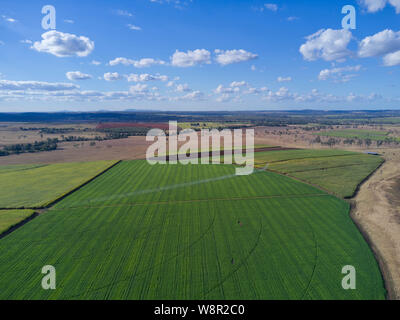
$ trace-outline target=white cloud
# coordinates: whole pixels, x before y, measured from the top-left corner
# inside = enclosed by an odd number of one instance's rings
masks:
[[[69,19],[65,19],[64,22],[69,24],[73,24],[76,22],[73,20]]]
[[[141,31],[143,29],[140,27],[135,25],[129,24],[126,26],[131,30],[137,31]]]
[[[74,84],[68,83],[54,83],[35,81],[20,81],[0,80],[0,90],[10,90],[17,91],[30,90],[53,91],[68,90],[79,89],[79,86]]]
[[[281,76],[277,78],[277,81],[280,82],[288,82],[292,81],[292,77],[281,77]]]
[[[327,69],[321,70],[320,74],[319,75],[319,80],[325,80],[332,79],[336,82],[347,82],[352,79],[355,75],[356,74],[348,74],[351,72],[359,72],[361,69],[361,65],[356,65],[358,66],[351,66],[336,68]]]
[[[120,9],[115,11],[117,15],[122,16],[128,17],[132,17],[134,15],[126,10],[122,10]]]
[[[31,44],[34,42],[32,40],[26,39],[25,40],[21,40],[20,43],[27,44]]]
[[[400,31],[396,32],[386,29],[372,36],[369,36],[363,39],[360,44],[358,54],[361,58],[372,57],[383,56],[384,65],[389,66],[397,65],[396,61],[397,53],[400,49]]]
[[[240,88],[238,87],[224,87],[223,85],[219,85],[214,91],[214,93],[218,94],[222,94],[238,92],[240,91]]]
[[[275,12],[278,11],[278,5],[273,3],[267,3],[265,4],[264,5],[265,9]]]
[[[368,12],[373,13],[377,12],[384,9],[388,3],[389,4],[392,5],[395,9],[398,14],[400,13],[400,0],[359,0],[360,4],[367,9]]]
[[[93,41],[86,37],[82,36],[77,36],[73,34],[65,33],[53,30],[42,34],[42,40],[34,43],[31,48],[39,52],[44,52],[49,53],[58,57],[66,57],[75,55],[81,57],[85,57],[89,55],[93,50],[95,45]]]
[[[242,81],[238,82],[239,81],[233,81],[230,85],[230,87],[234,87],[232,88],[239,87],[243,87],[248,85],[246,81]]]
[[[97,65],[95,66],[101,65],[101,62],[94,60],[92,60],[91,64],[93,65]]]
[[[187,85],[189,84],[179,84],[176,86],[176,90],[174,91],[179,92],[190,92],[193,90]]]
[[[160,74],[155,75],[147,74],[131,74],[127,76],[127,80],[130,82],[138,82],[157,81],[155,80],[164,81],[162,82],[168,81],[168,76],[164,75],[158,75]]]
[[[148,0],[152,3],[165,4],[170,4],[174,5],[174,7],[178,9],[182,9],[186,6],[190,4],[193,0]]]
[[[287,21],[291,21],[289,22],[295,21],[299,19],[300,18],[295,16],[291,16],[287,18]]]
[[[252,71],[256,71],[257,70],[255,65],[252,65],[251,68]]]
[[[109,72],[104,74],[104,79],[107,81],[115,81],[123,79],[123,78],[120,74],[116,72],[112,73]]]
[[[171,101],[179,101],[186,100],[195,101],[204,100],[204,95],[202,92],[198,91],[192,91],[183,96],[175,97],[170,98]]]
[[[147,90],[148,86],[145,84],[139,84],[141,83],[134,85],[130,87],[130,92],[133,93],[141,93],[149,91]]]
[[[351,52],[346,48],[352,39],[352,35],[350,31],[345,29],[338,30],[328,29],[322,29],[314,34],[307,37],[307,41],[300,48],[300,52],[303,56],[305,60],[311,61],[316,60],[320,58],[329,61],[337,60],[338,61],[342,60],[348,56]]]
[[[173,66],[180,67],[189,67],[202,64],[210,64],[211,62],[211,54],[208,50],[202,49],[197,49],[193,51],[183,52],[181,52],[177,50],[176,51],[171,58],[171,63]]]
[[[72,72],[67,72],[66,75],[67,78],[72,81],[81,80],[87,80],[92,78],[92,76],[88,74],[83,73],[79,71],[70,71]]]
[[[13,23],[17,22],[17,20],[13,18],[5,16],[6,15],[2,15],[2,17],[6,22]]]
[[[119,57],[109,62],[110,66],[115,66],[121,64],[126,66],[130,66],[131,65],[137,68],[141,68],[150,67],[154,65],[165,65],[165,62],[161,60],[156,60],[152,58],[144,58],[139,60],[135,60],[129,59],[123,57]]]
[[[215,52],[217,54],[216,59],[217,62],[222,65],[226,65],[248,61],[258,58],[258,55],[246,51],[242,49],[238,50],[227,50],[225,51],[217,49]]]
[[[397,51],[386,55],[383,59],[384,65],[387,66],[393,66],[400,65],[400,51]]]

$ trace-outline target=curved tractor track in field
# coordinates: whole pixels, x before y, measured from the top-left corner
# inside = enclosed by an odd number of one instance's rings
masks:
[[[203,239],[212,229],[216,219],[216,213],[215,211],[211,222],[204,232],[200,235],[197,239],[190,243],[184,248],[180,250],[174,255],[168,258],[164,261],[160,263],[154,265],[131,276],[110,283],[102,286],[85,291],[84,294],[96,292],[110,287],[119,283],[128,281],[151,270],[155,269],[155,268],[171,261],[183,254],[189,249],[193,247]],[[70,299],[80,297],[81,293],[76,295],[66,297],[66,299]]]

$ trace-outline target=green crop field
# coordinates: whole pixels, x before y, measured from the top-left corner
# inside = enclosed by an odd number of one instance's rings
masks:
[[[34,210],[0,210],[0,235],[19,223],[28,218],[34,214]]]
[[[3,190],[0,194],[0,208],[28,208],[44,206],[52,202],[61,196],[89,180],[115,163],[115,161],[100,161],[98,162],[90,162],[25,166],[0,166],[0,190]]]
[[[315,133],[315,135],[331,137],[345,138],[362,139],[368,139],[376,141],[385,141],[388,137],[389,139],[388,132],[383,131],[363,130],[351,129],[347,129],[345,130],[336,130],[323,132]]]
[[[383,162],[382,158],[378,156],[349,152],[345,152],[334,150],[292,150],[290,151],[278,151],[255,154],[257,167],[266,167],[270,170],[286,174],[312,184],[316,185],[341,197],[345,198],[352,197],[356,190],[358,185],[376,169]]]
[[[0,299],[288,299],[384,299],[385,292],[378,266],[370,249],[349,217],[349,204],[308,185],[272,172],[259,171],[248,177],[234,176],[234,165],[159,165],[151,167],[144,160],[121,163],[60,202],[48,211],[0,241]],[[52,264],[57,269],[57,290],[44,291],[41,287],[41,267]],[[341,286],[342,268],[348,264],[357,269],[357,290],[344,290]]]

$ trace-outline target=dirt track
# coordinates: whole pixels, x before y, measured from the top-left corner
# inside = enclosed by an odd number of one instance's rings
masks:
[[[352,217],[357,224],[361,227],[377,257],[383,274],[388,292],[388,298],[393,299],[400,300],[400,150],[387,150],[384,155],[386,162],[366,183],[362,185],[355,199],[355,207],[352,212]]]

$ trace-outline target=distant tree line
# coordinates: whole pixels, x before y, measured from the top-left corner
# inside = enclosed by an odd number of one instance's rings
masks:
[[[18,144],[4,146],[2,150],[0,150],[0,156],[7,156],[12,154],[31,153],[39,152],[56,150],[58,145],[58,139],[47,139],[47,141],[35,141],[34,143]]]

